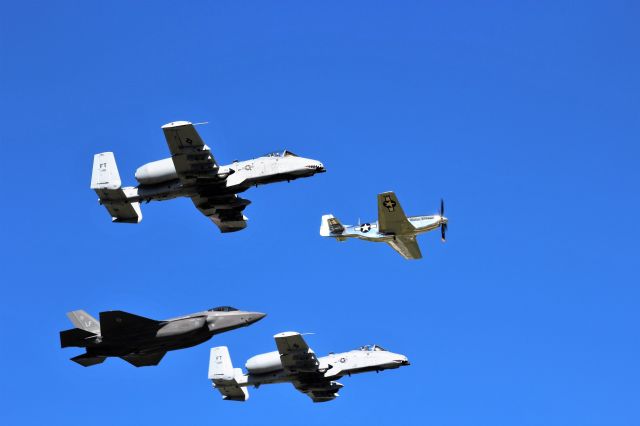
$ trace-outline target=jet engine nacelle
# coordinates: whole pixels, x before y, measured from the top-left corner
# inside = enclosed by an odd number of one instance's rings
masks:
[[[172,337],[187,334],[202,329],[206,323],[206,317],[196,317],[194,318],[188,318],[170,321],[165,325],[160,328],[156,334],[156,336],[160,338],[165,337]]]
[[[246,362],[245,366],[247,370],[250,374],[264,374],[280,370],[284,369],[283,368],[279,352],[277,351],[271,352],[257,355],[251,358]]]
[[[138,168],[135,173],[135,179],[141,184],[156,184],[173,180],[178,179],[178,177],[172,158],[166,158],[164,159],[148,163]]]

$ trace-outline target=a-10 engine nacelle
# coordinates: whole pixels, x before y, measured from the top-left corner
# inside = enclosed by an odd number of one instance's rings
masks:
[[[156,184],[178,179],[178,177],[172,158],[166,158],[164,159],[148,163],[138,168],[135,173],[136,180],[141,184]]]
[[[284,369],[283,368],[279,352],[277,351],[256,355],[251,358],[246,362],[245,367],[250,374],[264,374],[280,370]]]
[[[162,338],[163,337],[172,337],[186,334],[200,330],[206,325],[206,317],[196,317],[194,318],[188,318],[170,321],[159,329],[156,334],[156,337]]]

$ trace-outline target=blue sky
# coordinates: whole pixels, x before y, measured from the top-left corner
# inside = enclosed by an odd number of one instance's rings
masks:
[[[640,359],[638,297],[640,82],[640,8],[636,2],[506,2],[230,2],[46,2],[4,2],[0,24],[0,122],[2,126],[2,273],[0,421],[4,424],[135,423],[321,424],[568,425],[639,425]],[[136,167],[169,154],[159,126],[172,120],[210,121],[198,129],[220,162],[247,159],[281,147],[324,162],[329,173],[304,180],[248,190],[250,227],[240,233],[221,235],[186,199],[143,206],[144,221],[136,226],[112,224],[89,187],[92,157],[95,152],[114,151],[124,183],[132,185]],[[245,404],[223,402],[206,379],[209,346],[228,345],[236,367],[254,354],[274,350],[273,334],[288,330],[317,333],[307,340],[320,355],[373,342],[410,357],[412,366],[395,371],[344,378],[340,399],[317,405],[285,384],[250,390],[252,398]],[[64,312],[82,308],[90,312],[120,309],[159,319],[226,304],[269,313],[263,321],[191,349],[169,353],[157,368],[136,369],[117,359],[86,369],[67,360],[81,350],[59,348],[58,331],[69,328]],[[443,246],[434,232],[420,238],[424,260],[408,263],[384,245],[352,241],[342,244],[318,237],[320,215],[331,212],[346,223],[376,219],[375,194],[394,189],[408,214],[433,214],[444,197],[450,222],[448,240]]]

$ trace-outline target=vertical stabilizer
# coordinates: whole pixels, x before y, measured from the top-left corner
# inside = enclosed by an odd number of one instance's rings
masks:
[[[137,196],[137,189],[132,187],[121,188],[121,181],[113,152],[105,152],[94,155],[93,168],[92,172],[91,187],[98,195],[101,203],[108,210],[113,222],[130,223],[139,223],[142,219],[142,215],[139,200]]]
[[[121,188],[121,181],[113,153],[111,152],[105,152],[103,153],[95,154],[94,158],[91,185],[91,189],[112,189],[112,190]]]
[[[228,348],[224,346],[219,347],[211,348],[210,353],[209,373],[208,378],[211,380],[234,380],[234,371]]]
[[[77,310],[67,313],[67,316],[72,323],[76,328],[90,332],[96,334],[100,334],[100,323],[93,317],[89,314],[83,310]]]
[[[227,346],[219,347],[211,348],[210,353],[210,358],[208,378],[212,381],[213,386],[219,391],[223,399],[233,401],[245,401],[250,397],[246,385],[246,380],[242,380],[243,376],[241,368],[233,368],[233,367]],[[243,382],[243,386],[240,387],[239,380]]]

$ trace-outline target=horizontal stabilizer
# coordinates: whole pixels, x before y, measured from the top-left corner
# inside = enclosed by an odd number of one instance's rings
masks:
[[[160,322],[158,321],[128,313],[123,311],[107,311],[100,313],[101,334],[105,337],[116,337],[120,335],[125,335],[138,332],[145,329],[149,329],[155,331],[159,326]]]
[[[328,215],[323,215],[321,219],[320,235],[325,237],[338,235],[342,234],[345,230],[344,226],[339,222],[339,220],[329,213]]]
[[[155,353],[141,355],[135,354],[123,356],[121,358],[136,367],[151,366],[158,365],[166,353],[167,352],[159,352]]]
[[[96,356],[86,353],[81,355],[71,358],[71,360],[85,367],[93,366],[94,365],[103,363],[107,357],[100,356]]]
[[[96,336],[96,334],[88,331],[77,328],[67,330],[60,332],[60,340],[61,348],[70,347],[86,347],[88,340]]]

